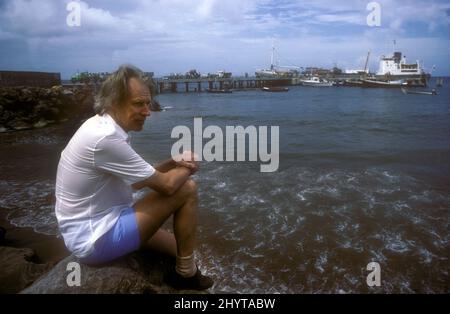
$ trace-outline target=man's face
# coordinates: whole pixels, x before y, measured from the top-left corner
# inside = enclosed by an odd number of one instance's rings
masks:
[[[135,78],[131,78],[129,81],[129,86],[130,96],[126,103],[124,104],[118,109],[116,117],[117,117],[119,121],[117,121],[122,128],[127,132],[132,131],[141,131],[145,122],[146,118],[151,115],[150,106],[151,96],[148,87]]]

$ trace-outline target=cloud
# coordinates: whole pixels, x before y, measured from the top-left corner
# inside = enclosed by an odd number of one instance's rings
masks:
[[[396,38],[398,43],[416,52],[422,43],[432,44],[447,52],[445,58],[437,52],[419,51],[432,59],[436,56],[443,65],[448,58],[448,36],[450,4],[446,1],[396,0],[380,0],[382,19],[381,27],[372,28],[365,25],[367,16],[370,12],[366,10],[367,0],[351,0],[339,2],[328,0],[230,0],[226,1],[216,0],[131,0],[124,2],[101,0],[78,1],[82,5],[81,27],[69,27],[66,23],[68,0],[6,0],[1,3],[0,22],[0,68],[26,66],[40,67],[45,64],[52,69],[62,71],[66,77],[77,69],[105,71],[122,62],[135,62],[159,73],[182,72],[194,67],[209,72],[218,67],[241,72],[268,65],[273,37],[280,54],[300,65],[314,65],[329,66],[336,62],[357,68],[370,48],[374,55],[390,52],[392,39]],[[414,48],[409,43],[415,40],[417,44]],[[7,49],[18,49],[14,53]]]
[[[328,23],[342,23],[355,24],[362,25],[366,23],[365,17],[360,14],[353,14],[349,13],[345,14],[326,14],[314,16],[317,21]]]

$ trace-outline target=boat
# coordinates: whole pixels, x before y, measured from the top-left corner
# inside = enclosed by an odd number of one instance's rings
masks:
[[[276,63],[274,57],[275,59],[275,47],[273,43],[272,46],[272,50],[271,57],[270,68],[266,69],[260,69],[256,71],[255,72],[255,76],[258,78],[291,78],[297,75],[298,75],[298,71],[299,67],[295,66],[281,66],[277,64]]]
[[[232,90],[230,89],[207,89],[207,92],[210,93],[232,93]]]
[[[267,92],[285,92],[289,91],[289,88],[285,87],[271,86],[273,87],[264,87],[260,90]]]
[[[433,89],[430,91],[419,91],[413,90],[415,91],[409,90],[405,89],[407,88],[402,87],[401,89],[404,94],[412,94],[429,95],[437,95],[437,93],[435,89]]]
[[[385,77],[387,76],[393,78],[398,79],[405,78],[403,79],[412,78],[421,78],[426,74],[420,65],[419,60],[414,63],[406,63],[406,57],[400,52],[394,52],[392,56],[388,57],[382,56],[380,60],[378,72],[375,74],[379,77]]]
[[[300,81],[303,86],[323,87],[329,87],[333,86],[333,83],[321,78],[317,77],[318,76],[313,76],[312,78],[306,79]]]
[[[379,80],[396,80],[403,79],[404,81],[408,81],[408,85],[412,87],[427,87],[427,82],[431,78],[431,73],[426,73],[421,64],[417,60],[413,63],[406,61],[406,56],[402,55],[402,52],[396,51],[395,47],[396,41],[393,41],[394,45],[393,54],[387,57],[383,55],[380,59],[379,67],[375,77]]]
[[[387,80],[365,79],[360,79],[361,83],[361,87],[378,88],[396,88],[403,87],[408,85],[406,81],[400,80]]]
[[[346,79],[348,80],[344,80],[343,84],[344,86],[355,87],[363,87],[363,82],[359,79]]]

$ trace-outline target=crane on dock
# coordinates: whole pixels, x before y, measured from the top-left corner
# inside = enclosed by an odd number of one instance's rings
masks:
[[[369,59],[370,54],[370,50],[369,49],[366,59],[364,69],[364,76],[367,76],[368,71],[367,71]]]

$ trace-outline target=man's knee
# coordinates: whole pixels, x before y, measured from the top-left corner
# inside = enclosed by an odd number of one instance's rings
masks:
[[[190,198],[197,198],[197,194],[198,190],[196,182],[191,179],[189,179],[181,186],[180,191],[182,194]]]

